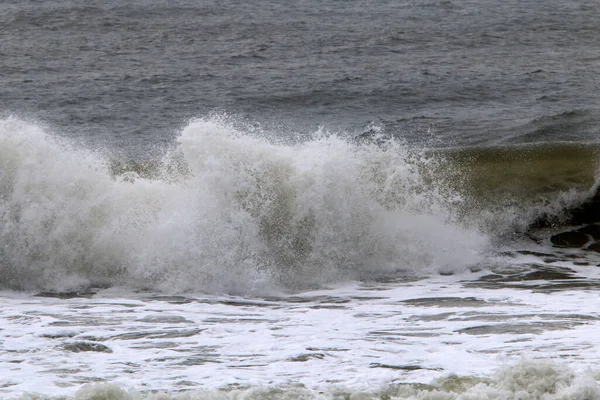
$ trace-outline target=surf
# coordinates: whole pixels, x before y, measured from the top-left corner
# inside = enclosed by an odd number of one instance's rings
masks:
[[[117,282],[167,290],[244,291],[276,286],[292,289],[314,286],[326,282],[401,271],[425,272],[439,268],[453,268],[470,263],[481,244],[477,234],[453,223],[444,205],[444,193],[424,180],[418,165],[429,162],[396,143],[386,150],[376,146],[357,146],[333,135],[294,145],[273,144],[261,137],[250,136],[218,118],[193,120],[181,133],[175,151],[185,162],[185,172],[172,168],[173,153],[156,164],[151,178],[133,171],[122,171],[115,176],[111,161],[93,151],[77,149],[36,126],[17,119],[4,120],[0,126],[2,175],[1,229],[3,286],[15,288],[71,288],[90,285],[111,285]]]
[[[13,117],[0,121],[0,251],[3,288],[64,291],[119,285],[151,290],[243,293],[304,290],[340,281],[378,279],[399,274],[424,275],[465,271],[482,260],[501,236],[526,231],[531,222],[544,213],[556,216],[588,197],[595,175],[595,150],[572,145],[570,154],[564,148],[470,149],[429,150],[412,147],[398,139],[359,144],[347,136],[318,132],[306,140],[289,143],[275,142],[259,132],[247,130],[220,114],[190,121],[177,138],[175,146],[158,161],[122,162],[100,152],[80,147],[33,124]],[[569,160],[579,160],[570,176],[548,173],[548,165],[571,165]],[[527,172],[518,183],[512,177],[525,167]]]

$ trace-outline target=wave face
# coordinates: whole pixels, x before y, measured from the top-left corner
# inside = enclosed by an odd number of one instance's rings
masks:
[[[103,156],[77,148],[30,123],[13,118],[0,121],[0,285],[5,288],[22,289],[72,290],[92,286],[122,285],[170,291],[249,292],[271,290],[297,290],[339,280],[368,279],[400,271],[417,274],[459,269],[477,261],[488,240],[477,230],[458,220],[453,205],[460,201],[456,192],[444,185],[431,171],[441,171],[437,158],[413,151],[393,141],[382,145],[358,145],[335,136],[317,135],[315,139],[296,145],[275,144],[235,128],[223,116],[194,120],[180,134],[177,149],[156,165],[136,171],[120,169]]]
[[[526,232],[534,225],[538,225],[558,227],[569,224],[573,210],[595,196],[598,188],[598,156],[600,152],[600,145],[592,143],[577,143],[553,142],[503,147],[482,147],[439,150],[435,157],[445,160],[440,163],[444,183],[458,193],[462,201],[456,206],[468,223],[476,225],[496,238],[509,237]]]

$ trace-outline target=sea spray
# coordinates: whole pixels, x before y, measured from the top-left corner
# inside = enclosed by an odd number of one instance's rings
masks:
[[[2,287],[71,290],[89,286],[122,284],[171,291],[211,291],[236,293],[277,289],[296,290],[338,280],[373,279],[389,273],[425,274],[464,268],[477,260],[487,240],[476,230],[468,229],[453,218],[449,190],[423,178],[429,161],[396,142],[386,145],[357,145],[332,134],[294,145],[273,144],[261,137],[249,135],[218,117],[194,120],[180,134],[178,150],[186,163],[185,173],[177,179],[126,172],[116,177],[107,159],[90,151],[73,148],[35,126],[11,117],[0,124],[1,201],[0,210],[2,224],[0,228]],[[168,170],[166,160],[157,167]]]

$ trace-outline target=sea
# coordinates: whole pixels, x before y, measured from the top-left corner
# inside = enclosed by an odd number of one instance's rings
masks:
[[[0,399],[157,400],[370,400],[417,399],[426,400],[600,400],[600,46],[600,2],[594,0],[0,0]]]

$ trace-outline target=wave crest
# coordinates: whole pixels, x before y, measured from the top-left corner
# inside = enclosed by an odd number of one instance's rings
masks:
[[[260,137],[246,134],[219,117],[194,120],[181,132],[176,152],[183,161],[173,162],[178,156],[172,154],[154,167],[155,173],[121,170],[96,153],[74,148],[31,124],[13,118],[0,122],[0,185],[1,251],[2,287],[68,290],[84,286],[124,284],[151,289],[241,292],[278,289],[295,290],[343,279],[367,279],[399,271],[422,274],[441,269],[463,268],[476,260],[486,241],[479,233],[453,221],[451,207],[453,192],[435,183],[427,172],[434,160],[394,142],[386,146],[352,144],[342,138],[324,135],[308,142],[292,145],[274,144]]]

